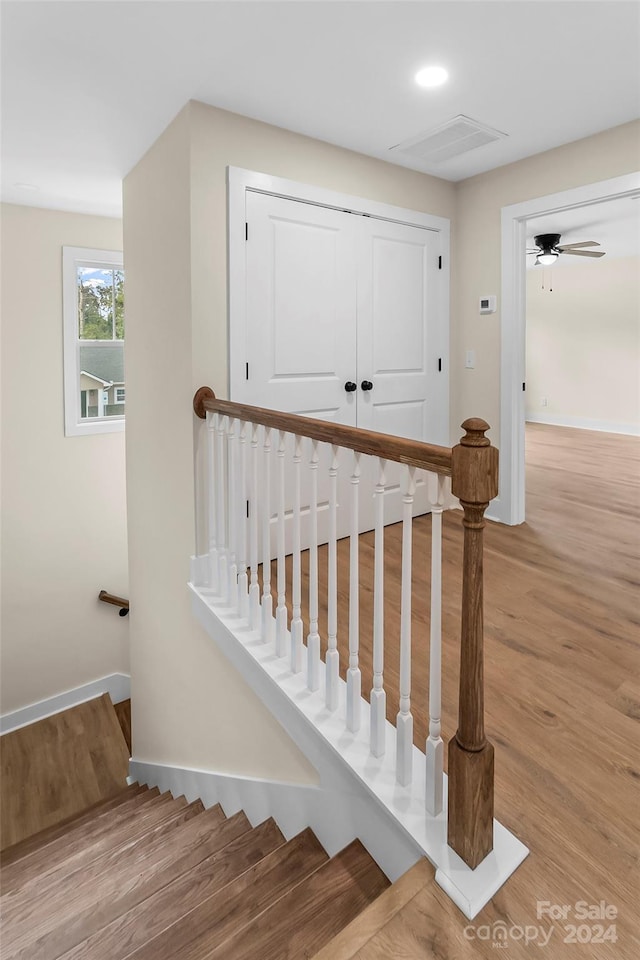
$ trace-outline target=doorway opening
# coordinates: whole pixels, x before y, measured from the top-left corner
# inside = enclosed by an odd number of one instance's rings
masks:
[[[554,215],[601,203],[640,195],[640,173],[635,173],[502,208],[502,295],[501,362],[500,495],[492,505],[492,517],[508,524],[519,524],[525,521],[525,408],[526,358],[526,261],[527,221],[547,215]]]

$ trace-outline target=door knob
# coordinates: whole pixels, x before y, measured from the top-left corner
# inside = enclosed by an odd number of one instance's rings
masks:
[[[356,383],[351,381],[347,381],[345,384],[344,388],[346,392],[353,392],[353,391],[357,390],[357,385]]]
[[[361,389],[364,391],[369,391],[373,389],[373,384],[372,382],[367,380],[363,380],[361,384]]]

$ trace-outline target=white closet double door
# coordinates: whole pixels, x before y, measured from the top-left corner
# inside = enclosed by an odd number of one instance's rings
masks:
[[[247,193],[245,382],[232,398],[261,406],[434,443],[448,442],[447,409],[442,387],[446,385],[442,369],[447,323],[440,304],[439,233],[422,228],[251,191]],[[375,479],[372,462],[363,457],[360,491],[360,528],[364,531],[373,527],[373,490]],[[401,518],[400,468],[389,463],[386,480],[385,521],[394,522]],[[346,502],[352,455],[341,450],[339,500]],[[327,486],[321,482],[328,470],[326,459],[320,463],[320,537],[327,508]],[[417,513],[427,510],[425,479],[419,478],[415,507]],[[339,534],[348,533],[348,512],[339,509]]]

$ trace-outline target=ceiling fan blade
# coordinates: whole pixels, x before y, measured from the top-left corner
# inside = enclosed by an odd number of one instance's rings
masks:
[[[565,249],[561,251],[563,255],[570,255],[595,258],[600,258],[606,255],[605,252],[601,252]]]
[[[591,241],[586,242],[572,243],[569,244],[561,245],[557,248],[561,251],[564,251],[578,248],[594,246],[600,246],[599,242]]]

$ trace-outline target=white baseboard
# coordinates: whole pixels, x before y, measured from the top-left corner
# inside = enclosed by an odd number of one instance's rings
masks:
[[[253,827],[272,816],[287,840],[310,827],[328,854],[332,857],[357,837],[392,882],[399,877],[423,856],[422,851],[366,797],[340,785],[308,785],[253,778],[199,769],[178,767],[131,758],[128,780],[157,787],[162,791],[170,790],[174,796],[184,795],[189,803],[200,798],[207,809],[219,802],[227,817],[243,810]]]
[[[112,674],[40,701],[0,716],[0,734],[4,734],[35,722],[87,701],[108,693],[114,703],[130,698],[130,676],[122,674]]]
[[[544,424],[596,431],[635,436],[640,436],[640,425],[632,423],[593,419],[557,414],[536,414],[526,414],[526,422]]]

